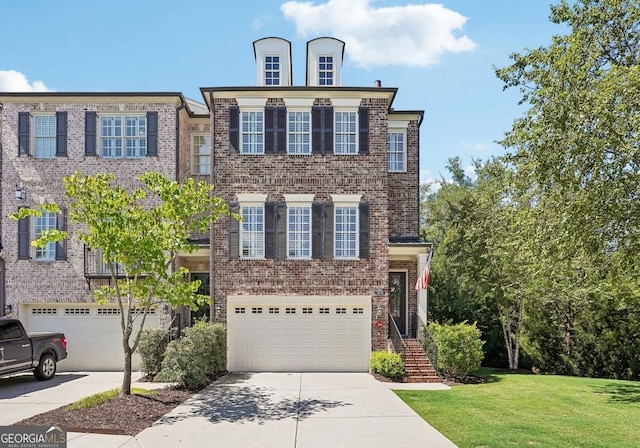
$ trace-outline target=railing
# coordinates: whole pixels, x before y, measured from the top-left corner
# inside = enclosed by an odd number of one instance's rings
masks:
[[[405,359],[405,343],[393,317],[389,314],[389,336],[391,340],[395,352],[398,353],[402,358],[404,362]]]
[[[436,343],[429,331],[427,326],[416,312],[413,316],[415,324],[414,327],[417,331],[417,338],[420,342],[426,354],[437,373],[438,369],[438,348]]]
[[[109,265],[103,261],[102,252],[101,250],[93,249],[93,250],[85,246],[84,251],[84,271],[85,277],[92,278],[103,278],[105,279],[110,278],[110,274]],[[115,264],[113,266],[116,277],[126,277],[125,273],[119,265]]]

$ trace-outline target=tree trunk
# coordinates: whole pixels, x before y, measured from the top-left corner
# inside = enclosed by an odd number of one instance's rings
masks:
[[[124,349],[124,372],[121,390],[121,395],[130,395],[131,393],[132,364],[132,353],[128,345],[128,341],[123,341]]]

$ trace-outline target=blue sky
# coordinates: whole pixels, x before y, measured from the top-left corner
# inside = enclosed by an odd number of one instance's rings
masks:
[[[0,44],[0,91],[24,91],[93,92],[150,91],[181,92],[188,97],[202,102],[199,87],[255,85],[255,64],[252,42],[263,37],[276,36],[292,41],[293,85],[304,85],[306,41],[321,36],[333,36],[346,42],[343,86],[371,86],[379,79],[384,87],[399,87],[394,109],[426,110],[421,130],[421,178],[423,182],[447,175],[445,166],[449,157],[460,156],[465,167],[474,159],[487,159],[504,151],[496,143],[524,111],[517,103],[520,95],[514,90],[504,91],[491,66],[508,66],[510,53],[550,44],[551,36],[565,31],[548,21],[550,0],[517,1],[513,0],[445,0],[435,3],[406,0],[318,0],[313,2],[264,0],[225,2],[211,0],[97,1],[75,0],[57,1],[36,0],[4,2],[0,14],[3,23]]]

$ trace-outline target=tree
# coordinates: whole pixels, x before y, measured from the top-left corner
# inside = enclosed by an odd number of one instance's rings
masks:
[[[213,185],[188,179],[181,184],[158,173],[147,172],[140,177],[141,186],[131,191],[114,184],[117,178],[112,174],[85,175],[78,172],[64,178],[65,194],[69,200],[69,220],[78,225],[77,239],[93,250],[100,250],[105,264],[109,267],[111,283],[94,291],[94,298],[101,303],[114,301],[119,305],[124,359],[124,374],[121,393],[127,395],[131,393],[132,356],[136,349],[150,308],[166,301],[173,307],[183,305],[196,309],[211,299],[196,294],[201,281],[185,281],[188,270],[184,267],[172,269],[178,252],[191,252],[196,249],[189,239],[193,233],[203,233],[221,216],[229,214],[228,206],[223,199],[212,195]],[[57,241],[68,237],[66,232],[50,230],[31,244],[42,247],[48,242]],[[9,217],[16,220],[27,216],[40,214],[42,210],[23,208]],[[45,204],[40,209],[60,213],[57,204]],[[120,277],[116,273],[116,265],[125,275]],[[134,324],[139,320],[138,332],[134,332]]]
[[[640,320],[640,272],[637,268],[637,255],[640,249],[640,52],[640,2],[636,0],[563,0],[556,6],[551,6],[550,21],[568,27],[568,34],[555,36],[548,46],[511,55],[512,65],[495,70],[506,88],[518,88],[522,95],[521,102],[530,108],[516,121],[501,143],[509,150],[506,159],[536,193],[533,236],[537,247],[534,274],[529,287],[540,299],[527,308],[526,350],[549,370],[566,373],[635,378],[640,374],[637,357],[637,331]]]

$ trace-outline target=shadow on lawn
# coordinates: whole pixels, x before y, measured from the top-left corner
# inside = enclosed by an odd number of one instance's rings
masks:
[[[611,402],[628,404],[635,403],[640,403],[640,384],[610,383],[602,387],[596,388],[596,393],[608,395]]]

